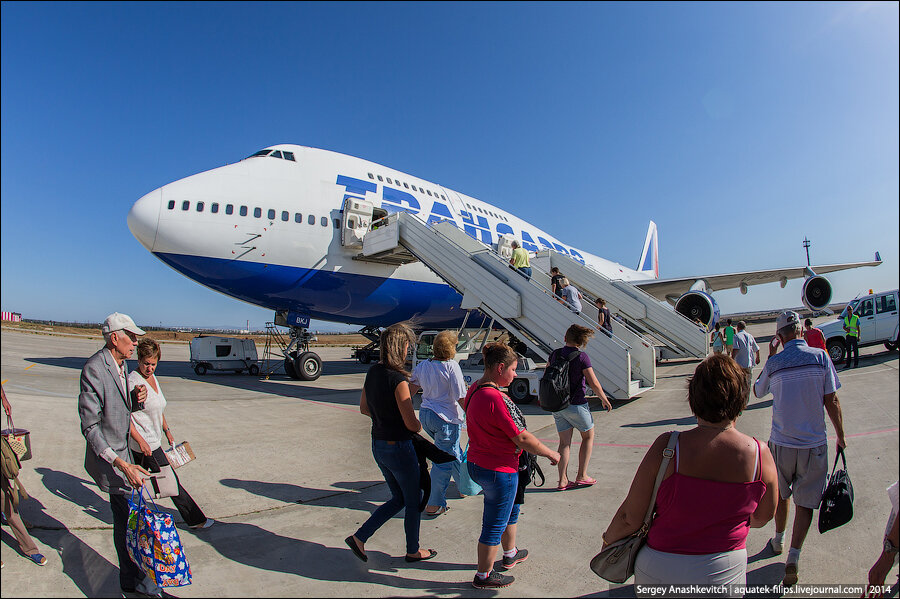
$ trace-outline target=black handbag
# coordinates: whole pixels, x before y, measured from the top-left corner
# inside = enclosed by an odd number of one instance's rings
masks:
[[[842,526],[851,520],[853,515],[853,508],[854,490],[848,472],[843,448],[839,446],[830,478],[823,495],[819,513],[818,528],[820,533],[824,533],[832,529]],[[836,470],[838,458],[842,460],[844,469]]]
[[[545,476],[539,464],[536,456],[528,452],[523,450],[520,455],[519,459],[518,474],[518,485],[514,504],[524,504],[525,500],[525,490],[528,485],[532,484],[537,487],[543,486],[545,482]]]

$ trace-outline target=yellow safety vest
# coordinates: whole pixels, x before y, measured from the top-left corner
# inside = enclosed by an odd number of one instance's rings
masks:
[[[858,323],[859,317],[855,314],[850,317],[844,316],[844,326],[850,330],[847,332],[848,336],[859,337],[859,330]]]

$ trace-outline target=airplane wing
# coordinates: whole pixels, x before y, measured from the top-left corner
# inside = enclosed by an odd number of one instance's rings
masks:
[[[782,286],[790,279],[804,278],[809,276],[808,267],[818,275],[854,268],[881,265],[880,255],[876,252],[876,260],[869,262],[864,262],[788,268],[745,272],[707,276],[699,276],[641,281],[632,281],[633,284],[660,300],[666,300],[673,301],[689,290],[698,281],[704,281],[709,292],[719,291],[747,286],[776,282],[782,282]]]

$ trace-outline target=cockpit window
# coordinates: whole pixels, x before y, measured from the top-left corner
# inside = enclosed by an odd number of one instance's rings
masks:
[[[267,156],[274,158],[287,160],[296,162],[296,160],[294,152],[281,150],[265,149],[257,152],[248,157],[249,158]]]

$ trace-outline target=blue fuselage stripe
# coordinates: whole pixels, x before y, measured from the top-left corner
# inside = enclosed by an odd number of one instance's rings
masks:
[[[243,261],[156,252],[156,256],[169,266],[195,281],[224,294],[272,310],[293,310],[319,320],[376,326],[386,326],[401,321],[412,320],[417,326],[431,328],[456,327],[462,323],[464,313],[460,308],[461,296],[448,285],[423,282]]]

